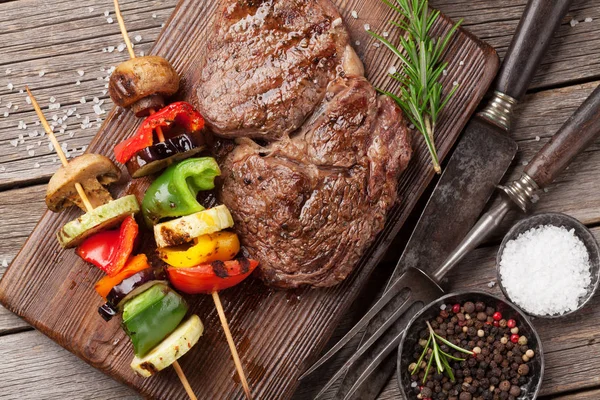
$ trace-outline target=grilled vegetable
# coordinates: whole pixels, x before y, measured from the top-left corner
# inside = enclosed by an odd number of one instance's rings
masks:
[[[143,292],[152,286],[158,283],[166,283],[167,277],[165,269],[161,267],[157,268],[144,269],[125,279],[111,289],[107,296],[107,303],[116,310],[122,309],[123,304],[130,300],[137,295]]]
[[[109,293],[113,288],[127,278],[145,269],[151,268],[148,262],[146,254],[138,254],[138,255],[131,257],[127,262],[123,269],[117,274],[112,277],[108,276],[105,276],[96,283],[94,287],[97,293],[102,297],[106,299]]]
[[[143,357],[136,356],[131,363],[131,368],[138,374],[144,377],[148,377],[160,371],[174,363],[178,359],[187,353],[198,341],[204,330],[201,320],[197,315],[192,315],[189,319],[180,324],[179,327]]]
[[[75,187],[76,182],[81,184],[90,202],[94,208],[107,203],[112,200],[111,194],[103,187],[120,179],[120,171],[111,160],[106,157],[92,153],[79,156],[70,161],[67,166],[61,166],[50,180],[47,188],[46,201],[47,206],[51,211],[58,212],[72,205],[76,205],[83,210],[87,211]]]
[[[170,221],[165,222],[154,226],[154,231],[156,243],[159,248],[180,245],[191,241],[200,236],[213,233],[232,227],[234,223],[231,214],[225,205],[218,206]]]
[[[58,240],[62,247],[67,248],[76,247],[85,239],[97,233],[118,225],[127,217],[139,212],[139,205],[134,195],[128,195],[100,206],[63,226],[57,234]]]
[[[222,231],[213,234],[205,235],[199,237],[195,239],[193,244],[162,248],[158,249],[159,257],[166,263],[174,267],[181,268],[188,268],[218,260],[225,261],[233,259],[240,250],[240,243],[238,237],[234,232]]]
[[[207,157],[184,160],[166,169],[150,186],[145,194],[142,204],[143,215],[149,227],[157,223],[163,218],[185,216],[205,209],[196,199],[197,193],[202,190],[209,190],[214,188],[214,178],[220,174],[220,169],[214,158]]]
[[[248,277],[259,264],[259,262],[255,260],[244,258],[228,261],[214,261],[210,263],[190,268],[168,268],[169,279],[172,285],[179,291],[189,294],[207,294],[229,288],[238,284]]]
[[[130,215],[123,220],[119,229],[102,231],[88,238],[79,245],[77,249],[77,254],[84,260],[93,264],[105,272],[109,277],[113,277],[121,271],[127,262],[134,248],[138,233],[138,226],[133,216]]]
[[[135,297],[124,305],[122,326],[132,341],[135,355],[142,358],[150,350],[176,329],[179,324],[183,319],[188,309],[188,305],[181,296],[164,284],[157,284]]]
[[[179,87],[179,76],[167,60],[158,56],[145,56],[131,59],[118,65],[112,74],[109,83],[109,94],[114,103],[123,108],[131,107],[133,112],[139,117],[148,115],[151,109],[159,109],[165,106],[164,97],[169,97],[176,93]]]
[[[116,160],[123,164],[128,161],[139,151],[150,146],[154,143],[154,133],[157,128],[161,129],[166,138],[176,136],[178,131],[185,133],[199,132],[204,126],[204,119],[189,103],[183,102],[176,102],[169,105],[147,118],[138,129],[136,135],[118,144],[114,149]]]
[[[183,134],[170,138],[166,138],[164,142],[157,143],[136,152],[126,163],[127,170],[132,178],[138,178],[156,173],[166,168],[175,162],[189,158],[201,152],[206,148],[204,136],[201,132],[192,132]]]

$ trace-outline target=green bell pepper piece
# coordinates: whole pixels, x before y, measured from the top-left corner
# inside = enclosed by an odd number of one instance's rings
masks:
[[[145,220],[149,227],[157,223],[162,219],[168,217],[178,217],[192,214],[206,209],[196,200],[197,193],[202,190],[209,190],[214,188],[214,180],[221,172],[215,159],[210,157],[188,159],[175,164],[166,169],[150,186],[146,192],[142,204],[142,209]]]
[[[146,354],[172,332],[176,329],[185,316],[188,310],[188,306],[184,299],[177,293],[164,284],[156,284],[125,304],[123,315],[123,327],[133,343],[135,356],[142,357]]]

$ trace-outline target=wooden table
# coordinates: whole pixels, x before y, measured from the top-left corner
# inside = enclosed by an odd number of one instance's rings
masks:
[[[114,18],[112,2],[95,0],[20,0],[0,2],[0,277],[44,212],[45,183],[60,164],[37,123],[37,119],[22,90],[28,83],[42,104],[60,103],[60,109],[47,111],[48,116],[72,114],[54,129],[70,155],[75,156],[83,152],[106,114],[97,115],[93,106],[109,111],[112,105],[105,88],[108,69],[128,58],[117,24],[107,18]],[[576,0],[558,32],[522,106],[518,109],[514,133],[521,149],[506,179],[518,177],[523,166],[560,126],[596,86],[600,77],[600,4],[593,0]],[[135,393],[84,363],[0,307],[0,358],[4,363],[0,369],[0,399],[136,399]],[[542,394],[549,398],[600,399],[600,296],[596,296],[586,308],[574,316],[556,321],[535,320],[546,350],[546,374]],[[534,211],[558,211],[568,213],[584,222],[600,238],[600,193],[597,188],[600,177],[600,141],[596,141],[546,192]],[[454,19],[464,18],[464,26],[494,46],[502,58],[527,0],[431,0],[431,4]],[[122,8],[137,52],[148,52],[178,0],[122,0]],[[495,278],[494,259],[499,239],[498,235],[457,267],[446,286],[449,290],[474,288],[500,292],[497,287],[487,287]],[[349,313],[336,335],[340,335],[351,326],[375,297],[393,267],[410,229],[410,222],[391,250],[356,306]],[[296,399],[307,399],[314,395],[316,387],[326,380],[328,372],[298,387]],[[399,398],[397,382],[393,378],[379,398],[387,399]],[[336,360],[327,369],[331,373],[342,361]]]

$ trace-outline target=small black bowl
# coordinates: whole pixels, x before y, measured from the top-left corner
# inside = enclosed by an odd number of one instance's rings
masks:
[[[513,226],[505,236],[499,248],[496,259],[497,275],[497,281],[502,292],[507,299],[512,300],[503,284],[502,277],[500,271],[500,263],[507,243],[511,240],[515,239],[521,234],[531,229],[544,225],[551,225],[574,230],[574,234],[582,241],[588,251],[590,263],[592,280],[590,284],[586,289],[586,293],[585,297],[581,298],[577,308],[566,313],[549,315],[536,314],[531,312],[524,308],[520,308],[532,317],[541,318],[557,318],[566,316],[576,312],[583,308],[591,299],[597,290],[600,282],[600,246],[592,233],[586,226],[576,219],[568,215],[561,213],[548,212],[534,215],[519,221]]]
[[[528,339],[528,345],[537,355],[528,363],[530,370],[528,383],[521,387],[522,393],[517,399],[522,400],[529,400],[536,399],[540,390],[544,371],[544,356],[541,341],[529,318],[513,304],[505,300],[485,292],[472,291],[474,292],[457,292],[446,295],[427,305],[412,318],[408,325],[398,349],[397,368],[397,377],[402,394],[408,400],[417,398],[412,392],[410,376],[408,368],[411,363],[417,361],[412,359],[412,351],[410,350],[403,356],[404,349],[413,349],[419,340],[419,332],[426,326],[426,322],[436,318],[439,314],[441,304],[463,304],[468,301],[476,302],[481,301],[501,311],[505,319],[515,319],[519,328],[519,335],[525,335]]]

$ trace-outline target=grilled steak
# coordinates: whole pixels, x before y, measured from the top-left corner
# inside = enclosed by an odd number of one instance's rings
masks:
[[[213,36],[208,43],[207,59],[198,88],[198,107],[214,132],[226,137],[246,136],[255,138],[276,139],[299,128],[306,118],[321,101],[329,82],[339,73],[335,70],[345,63],[347,71],[362,75],[362,64],[349,44],[349,39],[339,14],[328,0],[234,0],[225,1]]]
[[[341,23],[334,23],[339,17],[327,0],[302,1],[286,0],[273,1],[229,0],[224,4],[222,17],[211,42],[216,45],[205,62],[203,79],[198,88],[198,99],[208,123],[218,135],[236,139],[236,146],[221,159],[223,182],[218,194],[221,200],[232,212],[236,229],[249,253],[261,262],[259,273],[265,282],[277,287],[333,286],[345,278],[384,225],[386,214],[396,200],[397,180],[412,155],[410,136],[401,111],[392,99],[378,95],[372,86],[362,75],[362,65],[348,45],[348,36]],[[272,51],[263,52],[265,42],[283,32],[299,39],[308,39],[310,58],[318,54],[319,62],[304,64],[291,57],[282,56],[274,63]],[[249,30],[242,36],[229,28],[258,14],[265,25]],[[229,107],[211,91],[223,94],[226,86],[230,93],[226,97],[233,102]],[[302,51],[286,46],[286,52],[296,55]],[[237,58],[230,57],[233,47],[241,50]],[[276,91],[278,102],[269,96]],[[257,142],[250,138],[266,139]]]

